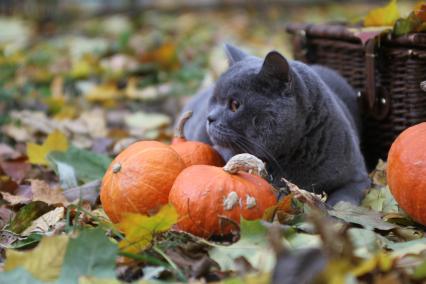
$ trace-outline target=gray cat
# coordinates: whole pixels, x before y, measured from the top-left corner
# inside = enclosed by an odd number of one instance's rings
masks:
[[[264,60],[247,54],[235,47],[228,45],[225,46],[230,65],[228,70],[222,74],[214,86],[207,90],[198,94],[189,102],[184,111],[191,109],[194,113],[185,128],[185,134],[188,139],[201,141],[212,144],[226,160],[235,154],[247,152],[261,158],[267,165],[275,186],[281,186],[281,176],[302,188],[317,193],[325,192],[329,195],[328,203],[332,205],[341,200],[357,204],[362,198],[365,190],[370,184],[363,157],[359,145],[360,120],[355,92],[343,78],[335,72],[327,68],[319,66],[308,66],[300,62],[287,60],[279,53],[275,51],[268,53]]]

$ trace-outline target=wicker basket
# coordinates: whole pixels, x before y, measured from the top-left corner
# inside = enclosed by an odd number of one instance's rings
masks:
[[[426,120],[426,34],[412,34],[394,39],[389,35],[383,35],[377,36],[363,43],[357,32],[343,25],[318,25],[292,24],[287,27],[287,31],[293,35],[293,46],[295,58],[310,64],[321,64],[337,70],[358,92],[363,112],[363,127],[362,148],[368,165],[371,170],[380,158],[385,160],[391,144],[398,134],[408,127]]]

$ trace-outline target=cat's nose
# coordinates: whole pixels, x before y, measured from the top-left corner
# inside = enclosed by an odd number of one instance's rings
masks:
[[[207,119],[209,124],[210,124],[215,121],[215,118],[213,116],[209,115],[208,114]]]

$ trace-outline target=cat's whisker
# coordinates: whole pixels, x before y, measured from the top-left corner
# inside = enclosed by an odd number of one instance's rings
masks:
[[[238,138],[239,139],[233,142],[242,150],[249,152],[253,152],[257,153],[258,152],[267,159],[267,162],[270,162],[274,164],[276,169],[278,169],[278,175],[282,175],[284,172],[283,168],[280,165],[278,161],[274,158],[272,154],[268,151],[261,145],[253,143],[250,141],[245,137],[235,132],[231,133],[228,133],[233,136],[237,136]]]
[[[280,165],[278,161],[274,158],[272,154],[271,154],[262,147],[262,146],[252,143],[246,139],[245,140],[246,146],[247,147],[250,149],[251,149],[254,147],[256,147],[256,149],[253,149],[257,152],[259,152],[263,155],[266,156],[267,162],[270,162],[274,164],[279,171],[278,174],[282,174],[284,171],[282,167]],[[241,140],[240,142],[242,142]]]

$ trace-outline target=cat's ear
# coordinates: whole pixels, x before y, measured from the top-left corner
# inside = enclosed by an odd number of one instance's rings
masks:
[[[260,76],[268,78],[274,78],[282,80],[286,82],[290,82],[290,67],[289,63],[286,58],[276,51],[270,51],[266,56],[262,67],[259,73]]]
[[[230,44],[225,44],[224,48],[228,59],[229,65],[230,66],[248,56],[249,55],[240,49]]]

